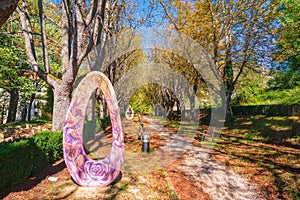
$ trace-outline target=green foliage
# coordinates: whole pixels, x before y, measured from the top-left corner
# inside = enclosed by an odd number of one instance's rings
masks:
[[[50,118],[51,115],[52,117],[53,111],[54,95],[51,87],[47,87],[47,91],[46,96],[41,97],[46,100],[46,104],[42,107],[42,118]]]
[[[57,132],[45,131],[41,133],[36,135],[32,138],[25,138],[17,140],[18,141],[0,143],[0,172],[1,176],[0,187],[0,191],[7,187],[15,185],[20,183],[26,179],[31,175],[36,173],[42,170],[46,166],[50,163],[63,157],[62,144],[62,132]]]
[[[252,104],[256,104],[259,102],[258,98],[264,91],[265,90],[256,84],[254,83],[252,84],[250,84],[238,90],[238,94],[234,97],[232,101],[232,105],[239,105]]]
[[[111,123],[110,116],[106,116],[105,118],[104,116],[104,119],[97,118],[96,121],[96,126],[99,130],[103,129],[102,130],[108,127],[109,126],[111,126]]]
[[[300,85],[300,31],[300,0],[281,0],[281,5],[278,9],[278,21],[280,22],[281,26],[279,30],[279,39],[277,44],[278,48],[278,52],[276,56],[276,59],[281,62],[280,71],[270,83],[271,88],[289,89]]]
[[[298,99],[300,88],[295,83],[297,79],[293,78],[294,73],[291,73],[289,77],[284,75],[280,76],[276,76],[275,78],[268,80],[263,72],[258,72],[248,70],[242,75],[240,81],[237,85],[235,90],[236,94],[233,99],[232,102],[233,105],[253,105],[286,104],[296,104],[300,102],[299,97]],[[294,82],[293,84],[289,85],[288,86],[287,82]]]
[[[295,87],[291,89],[273,90],[265,90],[261,88],[258,87],[253,89],[245,88],[241,91],[239,95],[234,98],[233,101],[235,105],[260,105],[281,104],[295,104],[300,103],[299,95],[300,89],[300,87]]]
[[[153,85],[145,85],[147,86],[143,86],[139,89],[135,91],[131,98],[130,104],[135,112],[146,113],[150,113],[151,111],[152,105],[156,102],[154,102],[156,98],[154,97],[155,95],[155,90]]]
[[[267,80],[268,80],[261,70],[257,69],[256,71],[247,69],[245,69],[244,74],[242,74],[240,79],[235,88],[235,95],[232,100],[232,105],[241,105],[258,104],[260,100],[258,98],[260,95],[264,93],[266,88],[267,88]]]
[[[267,91],[266,92],[261,94],[258,98],[261,104],[293,104],[300,103],[299,95],[300,89],[300,87],[296,87],[292,89],[275,90],[271,90]]]
[[[274,79],[272,79],[268,82],[269,88],[274,90],[279,89],[290,89],[296,86],[300,86],[300,70],[299,72],[289,69],[286,71],[280,72],[275,75]]]
[[[56,160],[64,156],[62,151],[63,147],[63,134],[59,131],[55,132],[49,131],[44,131],[39,134],[38,134],[33,137],[35,145],[42,150],[46,156],[49,162],[51,163]]]
[[[24,48],[23,41],[18,38],[11,35],[8,36],[4,34],[0,33],[0,86],[4,92],[0,94],[0,99],[5,93],[9,93],[12,91],[17,91],[21,101],[21,106],[25,107],[30,99],[32,94],[36,93],[35,80],[31,78],[32,72],[30,72],[28,63],[26,62],[26,58]],[[7,108],[5,106],[2,108],[2,112],[5,113]],[[14,106],[8,107],[10,110],[14,108]]]
[[[6,143],[0,143],[0,171],[1,177],[0,186],[0,190],[4,189],[5,187],[15,185],[21,182],[27,178],[33,173],[39,171],[43,167],[47,166],[47,161],[40,149],[35,146],[33,139],[20,139],[22,140]]]
[[[147,99],[147,96],[146,98],[145,93],[134,93],[134,96],[133,94],[132,99],[130,104],[131,104],[134,111],[142,113],[149,113],[151,110],[151,106],[150,101],[149,103],[150,98]]]
[[[279,37],[278,46],[281,50],[280,54],[278,55],[280,60],[289,60],[291,59],[299,64],[300,60],[299,49],[300,51],[300,14],[299,16],[300,10],[300,0],[281,0],[281,5],[278,9],[279,21],[282,25],[281,29],[279,33]],[[297,66],[293,66],[298,68],[299,70],[299,65]]]
[[[20,51],[20,50],[16,44],[17,41],[10,36],[10,37],[0,34],[0,42],[1,40],[0,49],[0,81],[1,87],[7,91],[14,89],[18,89],[22,90],[28,94],[32,89],[32,81],[28,79],[29,72],[29,65],[25,61],[26,59],[24,53]]]

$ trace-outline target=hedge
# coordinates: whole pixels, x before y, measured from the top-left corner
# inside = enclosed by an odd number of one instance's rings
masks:
[[[38,134],[33,137],[35,145],[40,149],[41,149],[47,158],[49,163],[51,163],[63,157],[63,134],[64,133],[60,132],[45,131]]]
[[[232,107],[232,111],[234,116],[254,116],[258,115],[277,116],[295,116],[300,115],[300,104],[284,105],[286,104],[278,104],[276,105],[263,105],[243,106],[234,106]]]
[[[62,132],[57,132],[45,131],[35,135],[33,138],[24,138],[14,141],[10,142],[6,142],[0,143],[0,191],[7,187],[15,185],[20,183],[25,180],[32,175],[40,171],[44,168],[49,164],[63,157],[63,153],[62,142],[63,136]]]

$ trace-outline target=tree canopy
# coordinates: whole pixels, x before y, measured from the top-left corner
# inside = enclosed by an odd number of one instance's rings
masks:
[[[277,43],[278,48],[278,52],[275,57],[282,64],[279,65],[280,69],[274,80],[270,82],[271,87],[275,88],[292,88],[295,86],[300,86],[300,14],[300,0],[282,0],[280,5],[277,10],[278,10],[278,20],[281,25],[279,29],[279,39]]]
[[[32,93],[32,81],[28,77],[45,81],[53,92],[54,99],[53,108],[53,130],[60,129],[70,102],[72,92],[78,81],[90,70],[94,70],[92,65],[85,65],[89,60],[94,49],[94,57],[101,56],[105,57],[105,50],[109,55],[114,49],[105,45],[125,45],[117,42],[109,44],[107,42],[115,34],[133,28],[143,28],[142,24],[153,26],[158,18],[153,15],[162,10],[168,21],[164,20],[159,21],[172,25],[173,31],[183,34],[202,46],[207,52],[221,76],[226,92],[227,109],[230,110],[231,97],[235,98],[234,103],[243,103],[256,102],[250,97],[263,93],[268,90],[292,89],[300,86],[299,27],[300,0],[277,0],[271,1],[255,0],[225,1],[221,0],[189,1],[182,0],[149,2],[146,6],[139,6],[136,2],[116,1],[90,1],[80,0],[75,2],[67,0],[58,1],[26,0],[20,2],[16,12],[1,30],[0,61],[0,83],[5,91],[10,92],[14,89],[23,94]],[[194,105],[195,101],[189,94],[194,92],[199,97],[206,98],[204,94],[207,87],[203,78],[192,65],[179,56],[165,50],[158,53],[152,51],[155,63],[164,63],[181,74],[192,87],[193,91],[181,88],[181,95],[186,94],[190,97],[190,104]],[[141,38],[134,38],[131,42],[140,49],[129,52],[117,58],[104,69],[102,65],[96,69],[105,72],[114,85],[133,67],[147,61],[146,54],[141,47]],[[152,103],[165,101],[155,97],[160,93],[166,100],[170,97],[174,101],[178,100],[183,104],[182,96],[175,99],[174,95],[166,95],[169,91],[160,86],[148,84],[138,91],[153,95]],[[16,0],[6,6],[10,11],[1,12],[0,21],[10,13]],[[257,83],[263,79],[258,77],[262,74],[270,80],[263,87]],[[134,11],[140,11],[149,7],[149,13],[143,11],[144,17]],[[135,93],[134,100],[148,96]],[[5,1],[0,1],[0,10],[3,6]],[[154,10],[157,5],[161,5],[160,10]],[[163,75],[163,79],[169,79],[169,75]],[[275,66],[279,69],[273,70],[270,66]],[[180,84],[175,81],[173,85]]]

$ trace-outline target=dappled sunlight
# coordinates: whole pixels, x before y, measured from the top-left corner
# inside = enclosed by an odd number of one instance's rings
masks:
[[[273,125],[275,126],[271,126],[270,128],[275,131],[286,131],[293,130],[293,127],[291,126],[279,126]]]
[[[235,124],[225,129],[214,149],[227,158],[221,160],[222,156],[216,157],[220,162],[224,162],[231,168],[246,177],[251,179],[257,183],[261,191],[269,198],[294,198],[300,192],[298,187],[300,183],[299,177],[300,173],[300,166],[299,162],[300,156],[299,136],[299,122],[297,117],[268,117],[258,116],[251,119],[251,125],[247,119],[238,118]]]
[[[246,122],[241,123],[241,125],[250,125],[254,122],[250,121],[246,121]]]

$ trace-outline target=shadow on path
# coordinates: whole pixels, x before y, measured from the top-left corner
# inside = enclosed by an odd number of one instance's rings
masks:
[[[63,159],[61,159],[55,163],[45,168],[42,172],[38,173],[26,180],[20,184],[7,188],[4,190],[0,192],[0,199],[2,199],[4,198],[12,192],[17,192],[26,191],[31,189],[37,185],[48,176],[50,176],[57,173],[61,171],[66,167],[65,163]]]

